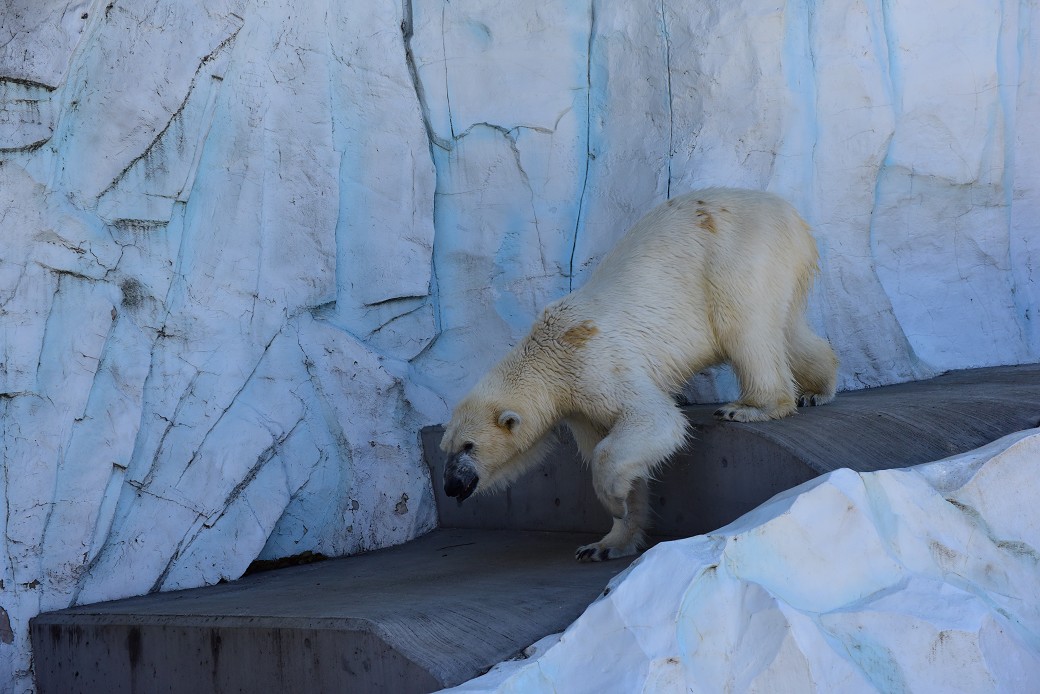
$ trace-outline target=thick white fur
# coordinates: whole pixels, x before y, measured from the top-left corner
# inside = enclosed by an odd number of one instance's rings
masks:
[[[580,560],[602,560],[638,552],[649,515],[646,482],[656,466],[684,444],[687,422],[672,397],[692,375],[712,364],[730,362],[741,384],[740,398],[717,411],[716,416],[743,422],[779,418],[794,412],[798,404],[822,404],[834,397],[837,361],[829,345],[810,331],[803,317],[806,298],[817,268],[817,248],[806,224],[789,204],[771,194],[745,190],[707,189],[677,197],[652,210],[621,239],[584,286],[547,307],[526,338],[482,379],[456,408],[441,445],[449,453],[458,453],[467,442],[473,444],[470,458],[480,477],[478,492],[507,484],[538,460],[548,431],[560,420],[566,421],[591,469],[598,498],[615,518],[613,528],[600,542],[577,549]],[[503,410],[515,412],[519,421],[507,428],[498,424]]]

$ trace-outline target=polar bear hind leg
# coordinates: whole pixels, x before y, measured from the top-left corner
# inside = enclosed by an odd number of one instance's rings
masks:
[[[816,406],[825,404],[834,398],[837,384],[837,359],[829,343],[812,332],[801,315],[792,315],[788,326],[787,335],[788,353],[797,390],[799,406]]]
[[[740,384],[741,392],[738,400],[724,405],[714,412],[718,419],[743,422],[764,421],[781,418],[795,411],[794,379],[785,353],[775,345],[749,345],[735,351],[730,360]]]
[[[740,395],[738,400],[722,406],[714,414],[720,419],[744,422],[763,421],[784,417],[796,410],[795,386],[786,343],[786,315],[774,307],[767,305],[746,305],[730,313],[727,321],[718,321],[721,340],[740,385]]]

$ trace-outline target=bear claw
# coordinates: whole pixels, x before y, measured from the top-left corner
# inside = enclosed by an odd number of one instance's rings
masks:
[[[627,547],[614,547],[601,545],[600,543],[593,543],[578,548],[575,553],[575,559],[580,562],[585,563],[606,561],[636,554],[638,553],[638,548],[635,544]]]
[[[808,393],[800,396],[798,402],[798,407],[812,407],[824,405],[830,400],[823,395],[816,393]]]
[[[732,403],[719,408],[714,412],[714,416],[718,419],[726,421],[745,422],[751,422],[766,421],[772,418],[769,412],[753,406]]]
[[[599,547],[596,545],[586,545],[577,549],[575,556],[577,561],[586,563],[591,562],[598,562],[610,559],[610,548],[604,547]]]

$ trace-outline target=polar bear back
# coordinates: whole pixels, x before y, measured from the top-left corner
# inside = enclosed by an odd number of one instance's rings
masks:
[[[748,321],[760,321],[765,334],[778,327],[764,325],[772,320],[783,321],[793,314],[799,319],[817,266],[817,249],[808,227],[791,205],[773,194],[755,191],[718,188],[690,192],[659,205],[634,225],[595,269],[586,284],[560,302],[560,309],[579,315],[594,315],[603,341],[596,352],[609,351],[611,364],[622,358],[655,365],[662,386],[673,387],[706,366],[727,359],[728,341],[747,338]]]

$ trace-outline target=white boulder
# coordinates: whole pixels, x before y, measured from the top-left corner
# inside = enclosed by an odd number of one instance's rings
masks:
[[[1031,690],[1040,679],[1040,517],[1032,485],[1040,455],[1040,430],[1030,430],[1004,438],[980,450],[912,468],[858,474],[841,469],[781,494],[729,525],[711,534],[657,545],[611,582],[603,594],[564,632],[537,643],[527,659],[506,662],[450,692],[554,692],[558,691],[693,692],[1019,692]]]

